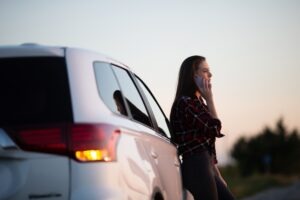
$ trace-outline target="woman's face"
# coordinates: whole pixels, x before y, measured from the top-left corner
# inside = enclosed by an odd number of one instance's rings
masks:
[[[210,81],[210,80],[212,76],[208,63],[205,61],[204,61],[200,63],[198,68],[195,72],[195,75],[197,75],[209,81]]]

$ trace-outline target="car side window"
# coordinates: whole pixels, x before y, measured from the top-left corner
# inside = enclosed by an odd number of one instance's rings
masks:
[[[131,113],[133,119],[134,119],[148,126],[152,127],[150,119],[144,103],[138,91],[129,74],[125,69],[115,66],[113,66],[113,69],[120,85],[121,90],[123,94],[122,94],[125,100],[125,103],[128,107]]]
[[[111,66],[109,63],[99,62],[94,62],[94,68],[98,90],[99,93],[101,98],[108,108],[113,112],[127,116],[127,113],[126,108],[123,102],[123,98],[121,94],[119,85],[113,71],[112,72]]]
[[[152,95],[152,94],[145,84],[137,77],[136,78],[138,79],[136,79],[141,87],[141,88],[146,96],[147,99],[150,105],[157,123],[159,131],[162,135],[166,136],[169,138],[171,137],[167,122],[167,120],[164,114],[160,108],[158,104]]]

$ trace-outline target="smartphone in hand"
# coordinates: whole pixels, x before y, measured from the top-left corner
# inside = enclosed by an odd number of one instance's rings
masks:
[[[196,84],[199,89],[200,90],[204,88],[204,81],[202,77],[197,75],[195,75],[194,78]]]

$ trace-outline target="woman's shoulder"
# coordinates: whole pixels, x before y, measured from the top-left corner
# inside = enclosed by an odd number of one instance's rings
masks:
[[[188,105],[189,104],[193,104],[195,100],[195,99],[189,96],[183,96],[179,97],[175,102],[175,104],[178,108],[179,105],[179,107],[183,105],[184,106]]]
[[[178,102],[192,102],[197,100],[196,96],[195,98],[194,98],[190,96],[182,96],[178,98],[177,101]]]
[[[192,100],[192,97],[188,96],[181,96],[175,101],[179,102],[184,101],[188,101]]]

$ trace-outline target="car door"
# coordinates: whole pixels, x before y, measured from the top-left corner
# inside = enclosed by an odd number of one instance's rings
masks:
[[[134,122],[137,132],[129,135],[134,135],[134,142],[131,147],[127,147],[127,151],[134,146],[138,146],[139,154],[143,155],[142,164],[139,161],[138,157],[134,158],[127,155],[127,161],[121,162],[123,169],[135,169],[134,171],[130,170],[126,170],[131,173],[131,179],[125,174],[126,180],[132,187],[141,191],[147,190],[139,188],[145,184],[147,189],[152,196],[160,195],[167,199],[177,200],[182,198],[182,190],[180,174],[179,163],[175,146],[171,143],[166,135],[170,135],[166,119],[159,107],[153,98],[149,100],[155,102],[155,104],[151,105],[142,91],[134,77],[127,69],[113,65],[112,66],[113,71],[120,87],[120,91],[115,91],[113,95],[117,105],[119,114],[123,114],[128,115],[130,120]],[[129,180],[138,180],[138,177],[142,180],[133,184]],[[126,154],[126,150],[123,154]]]
[[[147,98],[148,105],[151,107],[152,113],[155,120],[156,129],[155,133],[157,137],[153,137],[149,142],[145,143],[146,148],[148,152],[153,159],[155,161],[163,187],[165,190],[166,199],[182,199],[182,188],[180,167],[180,163],[177,154],[177,149],[170,141],[171,134],[168,125],[168,121],[163,112],[161,108],[149,89],[144,83],[141,79],[135,76],[135,79],[143,93],[145,98]]]

